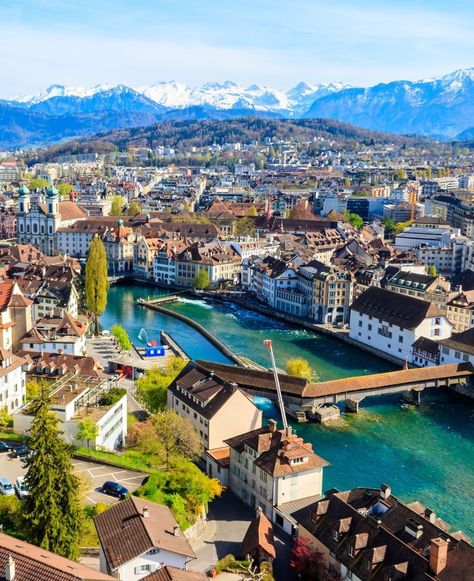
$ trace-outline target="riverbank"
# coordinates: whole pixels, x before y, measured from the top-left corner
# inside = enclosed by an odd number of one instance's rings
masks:
[[[243,300],[228,294],[215,294],[211,292],[203,292],[198,295],[193,293],[196,296],[223,303],[232,303],[244,308],[284,322],[302,328],[327,336],[372,354],[393,364],[402,367],[405,362],[382,351],[374,348],[369,345],[358,342],[351,338],[347,329],[340,329],[332,326],[310,322],[275,310],[252,300]]]
[[[474,506],[471,499],[474,488],[474,413],[472,401],[446,390],[429,390],[423,393],[420,407],[400,405],[400,396],[373,397],[363,401],[358,414],[342,414],[340,420],[329,425],[291,423],[295,432],[313,445],[314,451],[332,464],[325,470],[324,489],[336,488],[346,490],[358,486],[378,487],[384,481],[393,487],[393,493],[406,502],[417,500],[434,510],[456,530],[460,529],[474,537]],[[196,321],[237,353],[267,367],[271,364],[263,342],[266,338],[272,340],[277,365],[284,367],[287,360],[296,357],[306,358],[322,381],[394,370],[393,366],[386,361],[329,336],[287,323],[229,302],[204,301],[199,297],[182,297],[178,302],[167,305],[167,309],[176,311]],[[228,359],[198,332],[177,318],[137,306],[136,299],[166,293],[155,287],[156,294],[145,286],[129,284],[111,286],[107,308],[100,322],[106,329],[120,321],[132,338],[137,337],[141,328],[145,328],[150,339],[157,338],[164,328],[192,358],[228,363]],[[264,412],[265,418],[278,417],[278,410],[267,400],[256,398],[256,403]]]

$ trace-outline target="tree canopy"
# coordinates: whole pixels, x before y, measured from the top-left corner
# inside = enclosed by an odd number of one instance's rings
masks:
[[[201,268],[197,273],[194,280],[194,286],[196,289],[203,290],[208,288],[210,284],[209,275],[207,270]]]
[[[164,411],[167,407],[167,388],[183,368],[185,364],[184,360],[178,357],[174,357],[168,361],[166,369],[162,369],[155,367],[146,371],[144,375],[135,382],[138,397],[143,404],[149,411],[154,412]]]
[[[291,376],[306,379],[310,382],[313,378],[314,372],[307,360],[301,357],[291,359],[286,362],[286,373]]]
[[[26,481],[30,494],[25,498],[23,515],[26,523],[25,531],[32,543],[67,558],[76,559],[79,555],[79,544],[83,521],[83,516],[79,493],[80,487],[78,478],[72,471],[71,458],[66,446],[62,439],[58,425],[59,421],[57,416],[50,408],[50,400],[46,390],[43,390],[39,397],[34,403],[30,445],[34,453],[26,461]]]
[[[346,212],[346,217],[349,223],[355,228],[359,230],[363,227],[364,222],[362,217],[358,214],[356,213]]]
[[[118,195],[116,195],[112,198],[110,215],[112,216],[116,216],[118,217],[123,215],[123,211],[124,201],[122,197]]]
[[[31,189],[44,189],[49,187],[49,182],[43,178],[39,177],[32,179],[29,183],[28,187]]]
[[[111,332],[117,341],[119,345],[123,350],[127,351],[132,348],[132,343],[124,327],[119,324],[117,324],[112,327]]]
[[[126,212],[127,216],[132,216],[132,217],[140,214],[142,210],[140,204],[136,201],[131,201]]]
[[[99,237],[94,237],[91,242],[86,263],[85,272],[85,288],[86,304],[89,311],[93,314],[94,320],[95,333],[98,334],[99,330],[98,318],[104,312],[107,302],[108,281],[107,270],[107,259],[105,249],[102,241]]]

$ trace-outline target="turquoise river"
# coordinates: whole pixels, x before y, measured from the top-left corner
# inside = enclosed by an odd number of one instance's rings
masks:
[[[296,432],[314,445],[314,450],[332,464],[325,470],[324,489],[335,487],[341,490],[356,486],[378,486],[383,482],[390,484],[394,494],[406,501],[418,500],[433,509],[456,530],[461,529],[474,539],[474,401],[443,390],[423,392],[421,405],[418,409],[402,407],[398,396],[364,399],[359,415],[343,414],[342,419],[334,425],[300,424],[295,426]],[[284,367],[287,359],[297,356],[305,357],[317,372],[321,380],[386,371],[393,368],[388,363],[335,340],[299,329],[230,304],[210,304],[200,300],[183,298],[166,306],[188,316],[199,322],[236,352],[269,367],[268,355],[263,345],[263,339],[272,339],[278,367]],[[137,305],[135,299],[161,294],[154,288],[136,285],[117,285],[110,288],[107,308],[100,322],[107,329],[117,322],[122,323],[136,344],[140,343],[138,336],[141,328],[145,328],[150,339],[159,337],[159,331],[163,329],[170,333],[192,358],[226,362],[226,358],[196,331],[180,321]],[[267,417],[276,415],[276,410],[270,402],[260,399],[257,403]]]

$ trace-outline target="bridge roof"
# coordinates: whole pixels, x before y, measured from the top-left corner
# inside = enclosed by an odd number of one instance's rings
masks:
[[[300,398],[309,399],[345,393],[387,388],[392,386],[410,384],[439,379],[468,377],[474,374],[474,368],[470,363],[462,362],[462,363],[402,370],[355,377],[351,377],[318,383],[311,383],[303,379],[288,376],[283,374],[279,374],[280,383],[283,394]],[[239,387],[259,391],[275,391],[275,385],[273,375],[270,371],[259,371],[251,369],[205,361],[196,362],[206,369],[214,371],[219,377],[228,381],[237,383]]]
[[[389,372],[357,377],[352,377],[318,383],[308,384],[302,393],[302,397],[309,398],[315,398],[320,396],[335,395],[342,393],[362,391],[373,389],[381,389],[397,385],[411,384],[439,379],[444,379],[458,377],[468,377],[474,373],[474,369],[470,363],[464,363],[418,368]]]

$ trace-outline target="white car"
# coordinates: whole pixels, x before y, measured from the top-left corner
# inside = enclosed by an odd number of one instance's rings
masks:
[[[23,499],[30,494],[27,486],[25,481],[25,477],[23,476],[19,476],[16,480],[15,484],[15,488],[18,496],[21,499]]]
[[[8,479],[4,477],[0,477],[0,493],[4,495],[14,495],[15,491],[13,486]]]

